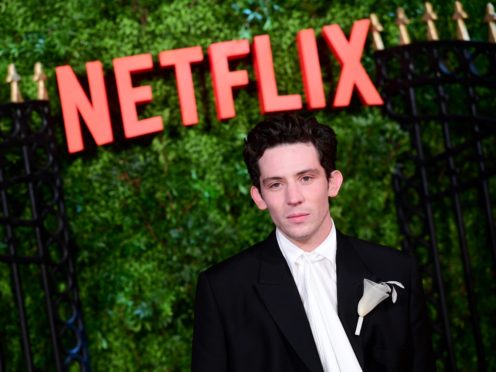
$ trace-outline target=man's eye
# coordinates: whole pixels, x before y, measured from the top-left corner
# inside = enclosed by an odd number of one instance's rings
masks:
[[[305,183],[306,183],[310,182],[313,178],[312,176],[304,176],[300,179]]]
[[[282,184],[278,182],[274,183],[273,183],[269,185],[269,189],[276,189],[280,188]]]

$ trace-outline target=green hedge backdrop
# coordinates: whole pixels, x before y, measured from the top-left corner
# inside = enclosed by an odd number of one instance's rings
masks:
[[[76,242],[78,279],[93,369],[97,371],[151,370],[156,371],[185,371],[189,369],[193,314],[192,307],[197,275],[203,269],[265,237],[272,229],[269,217],[256,209],[249,196],[249,179],[241,157],[242,141],[248,130],[261,119],[256,90],[242,88],[236,95],[237,117],[227,122],[217,122],[209,74],[194,73],[200,125],[186,128],[181,125],[175,82],[171,71],[163,71],[163,77],[143,82],[152,85],[154,101],[141,112],[141,118],[161,115],[165,130],[148,141],[131,141],[123,148],[107,146],[85,155],[68,156],[64,141],[54,71],[55,66],[69,64],[78,74],[85,75],[85,62],[99,59],[109,71],[113,58],[151,52],[156,64],[159,51],[197,45],[207,48],[211,43],[269,33],[271,39],[278,85],[281,93],[303,93],[295,42],[296,31],[311,27],[319,34],[323,25],[338,23],[347,34],[354,20],[368,17],[372,11],[378,14],[385,28],[383,37],[387,46],[397,45],[398,34],[394,22],[396,8],[403,5],[412,22],[409,28],[413,39],[425,40],[425,26],[421,21],[423,6],[420,1],[412,2],[367,0],[334,2],[321,0],[255,1],[176,0],[88,1],[64,0],[40,1],[4,0],[0,5],[0,73],[13,61],[24,79],[21,86],[25,98],[35,98],[35,85],[29,82],[34,62],[41,61],[47,71],[52,110],[59,142],[66,203],[72,238]],[[346,233],[399,248],[401,241],[393,201],[391,174],[398,156],[409,149],[409,137],[375,108],[363,108],[356,101],[348,110],[334,110],[330,107],[315,114],[320,121],[331,124],[338,134],[338,165],[346,178],[340,196],[332,202],[332,213],[338,227]],[[7,265],[0,266],[0,318],[7,336],[16,337],[16,316],[6,304],[13,302]],[[473,39],[486,40],[487,27],[482,22],[486,2],[479,0],[463,4],[471,17],[467,23]],[[37,329],[36,310],[28,307],[34,332],[33,347],[38,368],[42,369],[49,354],[49,340],[44,330]],[[442,39],[451,39],[455,34],[452,2],[432,1],[439,16],[438,27]],[[339,73],[339,65],[324,47],[323,53],[329,56],[323,65],[326,94],[332,96]],[[9,366],[22,369],[21,347],[16,339],[10,338],[6,351]],[[373,76],[372,49],[368,45],[362,62]],[[466,333],[463,313],[456,324],[455,336]],[[26,297],[39,298],[38,286],[26,287]],[[8,85],[0,88],[0,102],[8,102]],[[249,58],[237,68],[247,68],[254,82],[252,65]],[[473,360],[463,361],[462,369],[471,370]],[[458,342],[458,351],[471,345]]]

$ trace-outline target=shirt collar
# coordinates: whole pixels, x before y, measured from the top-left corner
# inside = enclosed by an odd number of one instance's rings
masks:
[[[280,249],[292,272],[296,261],[300,255],[316,252],[325,257],[334,265],[336,260],[336,245],[337,247],[336,231],[334,222],[331,218],[332,222],[332,226],[329,234],[320,245],[311,252],[306,252],[304,251],[292,242],[276,227],[276,236]]]

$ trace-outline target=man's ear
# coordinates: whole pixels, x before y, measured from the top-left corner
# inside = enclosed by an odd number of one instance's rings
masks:
[[[260,210],[266,210],[267,208],[267,206],[264,200],[263,199],[261,194],[258,188],[254,186],[251,186],[250,193],[252,199]]]
[[[331,174],[330,179],[329,177],[328,192],[328,196],[332,197],[336,197],[338,194],[341,186],[343,182],[343,177],[340,171],[336,170],[334,170]]]

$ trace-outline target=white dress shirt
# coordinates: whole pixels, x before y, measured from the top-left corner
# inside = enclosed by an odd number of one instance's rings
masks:
[[[290,269],[301,297],[323,367],[325,372],[349,372],[362,371],[351,345],[337,314],[336,247],[336,232],[333,223],[331,231],[324,241],[311,252],[307,252],[298,247],[287,238],[280,230],[276,229],[277,240],[282,253]]]

